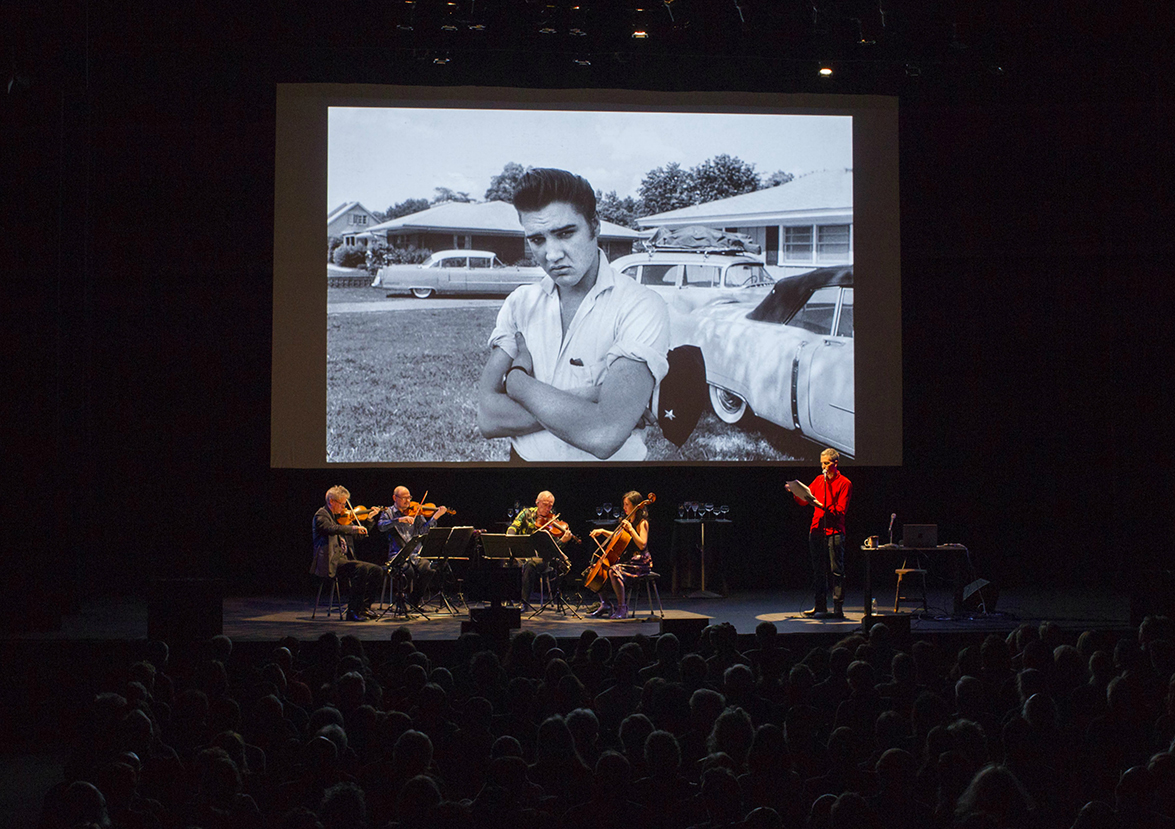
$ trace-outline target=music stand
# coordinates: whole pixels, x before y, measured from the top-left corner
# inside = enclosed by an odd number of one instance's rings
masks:
[[[566,563],[570,573],[570,567],[565,555],[548,532],[538,531],[527,537],[535,555],[540,558],[548,568],[548,582],[550,593],[540,606],[528,618],[532,619],[548,609],[552,609],[564,616],[569,612],[577,618],[582,618],[576,611],[565,604],[562,596],[561,581],[565,573],[560,573],[560,566]],[[550,577],[553,572],[554,578]]]
[[[482,558],[509,562],[517,560],[522,561],[533,556],[533,545],[530,544],[528,536],[482,533],[480,537],[482,544]]]
[[[386,570],[392,586],[393,600],[377,618],[381,619],[390,612],[393,619],[401,617],[406,621],[411,619],[413,615],[412,610],[419,616],[425,620],[429,618],[419,606],[411,604],[411,610],[404,588],[405,575],[403,571],[412,556],[418,553],[423,545],[425,536],[418,536],[407,543],[400,550],[386,565]],[[400,590],[395,588],[399,580]]]
[[[436,566],[435,574],[437,589],[423,604],[438,600],[452,616],[459,615],[450,602],[444,591],[445,579],[452,576],[450,558],[467,558],[465,554],[474,533],[474,527],[434,527],[426,534],[419,558],[441,562]],[[467,607],[459,590],[458,600]]]

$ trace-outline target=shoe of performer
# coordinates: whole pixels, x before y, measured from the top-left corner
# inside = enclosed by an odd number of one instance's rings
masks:
[[[367,619],[373,620],[379,618],[380,613],[370,608],[364,609],[364,614]]]
[[[368,617],[363,614],[359,614],[352,611],[348,611],[345,617],[346,621],[353,622],[364,622],[368,621]]]
[[[608,618],[615,620],[625,619],[628,618],[628,609],[626,605],[620,605],[619,608]]]
[[[607,618],[610,614],[610,608],[608,604],[602,601],[601,601],[598,607],[587,615],[593,618]]]
[[[834,606],[833,611],[831,615],[835,618],[841,619],[845,618],[843,610],[843,602],[834,602]]]
[[[826,605],[821,605],[817,604],[813,608],[802,611],[802,615],[812,618],[819,618],[827,615],[827,609]]]

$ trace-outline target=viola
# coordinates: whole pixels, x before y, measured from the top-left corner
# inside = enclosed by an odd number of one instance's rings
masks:
[[[355,507],[349,507],[336,517],[337,523],[345,525],[349,525],[356,522],[362,522],[367,521],[376,516],[385,507],[379,506],[368,507],[360,506]]]
[[[622,528],[623,523],[631,520],[636,513],[647,505],[655,502],[657,496],[650,492],[648,497],[626,514],[625,518],[610,535],[607,543],[600,546],[599,553],[585,576],[584,585],[594,592],[600,592],[607,582],[610,568],[616,564],[624,553],[631,541],[631,534]]]
[[[559,520],[558,515],[554,515],[550,520],[540,526],[536,526],[536,531],[543,531],[547,532],[556,540],[574,543],[579,543],[580,539],[571,532],[569,526],[566,522]]]

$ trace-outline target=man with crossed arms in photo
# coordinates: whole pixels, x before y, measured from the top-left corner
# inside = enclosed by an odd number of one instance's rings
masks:
[[[478,428],[486,438],[510,437],[512,461],[641,461],[647,456],[642,427],[656,387],[668,372],[668,311],[663,299],[652,290],[613,270],[597,242],[600,227],[594,191],[586,180],[567,171],[537,168],[524,174],[513,199],[530,253],[547,274],[540,282],[519,287],[506,298],[489,341],[491,352],[478,384]]]

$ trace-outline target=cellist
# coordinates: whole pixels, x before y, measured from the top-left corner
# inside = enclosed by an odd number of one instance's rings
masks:
[[[629,540],[619,562],[608,569],[608,579],[616,599],[616,609],[610,614],[602,589],[600,593],[600,604],[590,615],[597,618],[607,616],[612,619],[623,619],[628,617],[626,598],[626,582],[642,577],[652,571],[652,558],[648,549],[649,525],[647,506],[639,506],[646,500],[639,492],[631,491],[623,496],[624,516],[615,530],[611,531],[600,528],[591,530],[592,538],[612,538],[617,532],[626,534]]]

